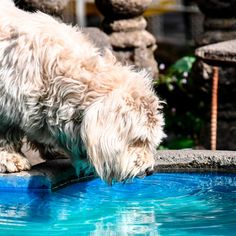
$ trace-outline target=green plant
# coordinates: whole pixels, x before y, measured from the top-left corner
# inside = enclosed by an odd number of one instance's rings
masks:
[[[196,59],[194,56],[185,56],[177,61],[171,66],[169,68],[166,72],[165,74],[160,74],[158,80],[155,81],[156,84],[165,84],[167,87],[169,91],[170,91],[174,90],[176,86],[180,89],[184,89],[183,85],[186,84],[188,76],[191,71],[193,63],[197,60]]]
[[[158,94],[165,100],[167,105],[164,108],[164,110],[166,125],[165,129],[168,136],[166,140],[160,148],[163,149],[171,149],[192,148],[198,144],[199,135],[203,125],[204,121],[203,117],[204,109],[204,103],[193,91],[189,89],[189,84],[191,84],[192,77],[191,76],[191,71],[196,58],[192,56],[185,56],[177,61],[166,70],[165,73],[160,73],[159,78],[155,83]]]

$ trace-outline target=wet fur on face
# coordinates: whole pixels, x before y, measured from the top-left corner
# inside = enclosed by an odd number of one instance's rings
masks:
[[[155,151],[164,136],[163,129],[163,117],[160,111],[161,105],[151,86],[151,79],[145,71],[135,71],[131,66],[121,66],[109,50],[104,53],[100,52],[80,30],[62,23],[43,13],[27,13],[16,8],[11,1],[3,0],[0,5],[0,149],[0,171],[2,166],[5,171],[12,172],[29,169],[30,165],[20,150],[22,137],[27,137],[28,142],[32,143],[47,158],[48,154],[47,150],[60,150],[70,157],[78,173],[92,165],[100,177],[107,182],[118,181],[123,181],[145,173],[153,168]]]

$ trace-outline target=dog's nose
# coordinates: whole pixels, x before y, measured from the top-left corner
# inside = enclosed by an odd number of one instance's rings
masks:
[[[145,172],[147,177],[148,176],[149,176],[153,174],[154,172],[153,168],[147,168]]]

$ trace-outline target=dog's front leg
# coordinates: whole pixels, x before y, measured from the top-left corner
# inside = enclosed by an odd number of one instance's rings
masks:
[[[48,160],[63,159],[67,159],[69,158],[69,154],[66,153],[66,152],[59,148],[51,145],[46,145],[35,141],[31,141],[30,143],[32,148],[38,151],[39,153],[41,158],[47,161]]]
[[[79,155],[75,155],[77,156],[71,155],[70,157],[72,164],[76,171],[77,176],[79,177],[90,176],[95,174],[95,171],[93,167],[89,161],[87,159],[85,154],[81,154]]]

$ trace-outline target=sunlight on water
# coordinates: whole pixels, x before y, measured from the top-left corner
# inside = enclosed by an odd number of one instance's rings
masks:
[[[137,179],[131,183],[125,184],[116,184],[111,187],[106,185],[98,179],[92,180],[87,182],[77,183],[52,193],[38,192],[5,192],[0,190],[0,235],[105,235],[224,235],[232,235],[232,232],[236,232],[236,175],[230,174],[203,174],[161,173],[141,179]]]

